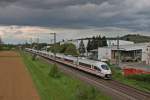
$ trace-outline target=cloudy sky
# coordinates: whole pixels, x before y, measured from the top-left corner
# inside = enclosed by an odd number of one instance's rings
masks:
[[[90,37],[99,34],[108,36],[112,36],[128,34],[139,34],[150,35],[150,0],[0,0],[0,35],[6,43],[22,43],[27,40],[29,41],[32,37],[34,41],[39,35],[41,42],[50,41],[49,38],[53,38],[47,33],[53,32],[57,32],[57,40],[66,39],[70,39],[82,37]]]

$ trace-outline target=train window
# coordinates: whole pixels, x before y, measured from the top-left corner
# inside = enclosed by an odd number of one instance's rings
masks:
[[[65,59],[66,61],[73,62],[73,60],[67,59]]]
[[[101,65],[102,69],[106,70],[110,70],[109,69],[107,65]]]
[[[79,62],[79,66],[80,65],[91,68],[91,65]]]
[[[100,71],[101,71],[101,69],[95,66],[94,65],[94,69]]]

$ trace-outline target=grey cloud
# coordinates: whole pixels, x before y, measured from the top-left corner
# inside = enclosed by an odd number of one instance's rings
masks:
[[[5,8],[0,9],[1,16],[0,17],[0,24],[7,25],[24,25],[39,26],[54,27],[75,28],[79,29],[93,27],[110,27],[127,28],[132,30],[135,31],[141,30],[150,31],[149,25],[150,15],[150,14],[147,9],[150,8],[148,4],[142,2],[142,0],[123,0],[125,1],[117,0],[9,0],[2,0],[8,3],[9,1],[9,5]],[[145,0],[143,1],[147,1],[149,0]],[[0,3],[2,2],[1,0]]]
[[[19,0],[0,0],[0,2],[7,2],[5,3],[10,2],[15,2]]]
[[[4,7],[9,5],[18,1],[19,0],[0,0],[0,7]]]
[[[14,3],[15,1],[15,5],[25,7],[27,7],[39,9],[49,9],[56,8],[60,8],[73,5],[83,5],[89,3],[96,4],[100,4],[109,0],[3,0],[1,1],[0,2],[2,2],[7,4],[10,3]]]

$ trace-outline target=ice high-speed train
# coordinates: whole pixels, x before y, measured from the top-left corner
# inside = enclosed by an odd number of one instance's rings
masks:
[[[51,60],[56,60],[57,62],[70,65],[70,66],[75,68],[89,73],[94,75],[99,76],[105,79],[111,79],[111,77],[112,73],[110,68],[106,63],[98,61],[90,60],[85,58],[85,59],[77,57],[62,55],[64,54],[56,54],[56,59],[54,59],[54,54],[49,52],[43,51],[41,51],[33,49],[26,48],[25,50],[32,53],[42,56],[46,58],[53,59]]]

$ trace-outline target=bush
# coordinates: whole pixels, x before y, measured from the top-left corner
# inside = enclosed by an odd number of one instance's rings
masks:
[[[97,95],[96,89],[94,87],[84,86],[78,86],[75,94],[75,100],[95,100]]]
[[[59,73],[58,68],[56,64],[52,65],[52,67],[50,69],[49,76],[54,77],[52,78],[56,78],[59,77]]]
[[[150,74],[141,74],[139,75],[130,75],[126,77],[129,79],[133,79],[138,81],[149,82],[150,84]]]
[[[34,54],[32,56],[32,60],[35,61],[37,56],[38,55]]]

